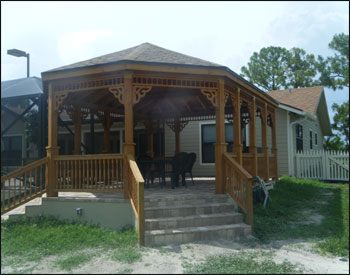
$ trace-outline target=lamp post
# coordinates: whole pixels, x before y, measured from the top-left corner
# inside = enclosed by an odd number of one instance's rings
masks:
[[[27,53],[23,51],[16,49],[11,49],[7,51],[7,54],[12,55],[18,57],[26,57],[27,59],[27,79],[29,76],[29,63],[30,57],[29,53]]]

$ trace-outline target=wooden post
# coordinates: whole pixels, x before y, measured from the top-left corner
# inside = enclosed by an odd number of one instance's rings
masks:
[[[278,169],[278,157],[277,140],[277,132],[276,115],[276,109],[275,109],[272,114],[272,151],[273,155],[274,153],[275,159],[275,168],[274,166],[275,174],[275,179],[277,179],[279,178]]]
[[[54,163],[54,157],[58,155],[59,148],[57,145],[57,119],[58,117],[57,110],[55,110],[56,102],[55,96],[53,92],[52,83],[49,83],[48,90],[48,146],[46,147],[47,155],[49,159],[46,169],[46,181],[47,197],[58,197],[58,192],[54,190],[56,189],[57,179],[56,171]]]
[[[75,106],[74,115],[74,154],[76,155],[80,155],[81,153],[81,107],[79,106]]]
[[[233,124],[234,122],[234,141],[233,139],[234,147],[234,152],[237,156],[237,161],[241,166],[242,164],[242,150],[241,131],[241,118],[240,114],[241,114],[240,94],[240,90],[238,87],[238,91],[237,91],[235,100],[234,105]]]
[[[265,103],[264,107],[262,110],[262,153],[264,154],[265,162],[265,167],[263,170],[265,171],[265,175],[264,179],[266,183],[267,182],[269,181],[269,161],[267,139],[268,139],[267,132],[267,104]]]
[[[224,80],[220,78],[219,83],[219,88],[217,93],[216,120],[216,132],[215,155],[215,162],[216,184],[216,194],[224,194],[226,189],[225,184],[225,180],[223,176],[224,174],[223,155],[226,151],[225,134],[225,120],[224,115],[225,107],[224,84]]]
[[[127,159],[127,155],[130,154],[135,158],[135,146],[133,134],[134,129],[133,110],[133,96],[132,77],[132,73],[128,72],[124,74],[124,98],[125,132],[124,155],[125,155],[124,172],[124,198],[129,198],[128,189],[128,175],[129,173]]]
[[[180,138],[180,123],[179,119],[175,119],[175,120],[174,124],[175,123],[174,127],[175,131],[175,154],[179,153],[181,151]]]
[[[256,101],[254,96],[251,104],[250,107],[250,123],[249,138],[250,144],[249,149],[251,154],[252,152],[253,156],[253,161],[252,165],[253,169],[253,176],[257,176],[258,174],[258,168],[257,155],[256,136]]]
[[[144,184],[140,182],[139,187],[137,190],[137,195],[138,203],[137,207],[138,209],[138,235],[139,243],[140,245],[144,245],[144,225],[145,221],[144,210]]]

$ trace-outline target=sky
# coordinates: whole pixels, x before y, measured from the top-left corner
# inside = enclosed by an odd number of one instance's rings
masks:
[[[334,52],[327,47],[334,34],[342,33],[349,34],[349,4],[345,1],[322,1],[257,2],[253,1],[175,2],[85,1],[50,2],[22,1],[1,1],[1,81],[26,77],[26,58],[7,55],[7,50],[14,48],[30,53],[30,76],[41,77],[41,72],[62,66],[122,50],[147,42],[171,50],[223,65],[228,67],[237,73],[241,73],[241,67],[247,65],[251,55],[264,47],[279,46],[289,49],[293,47],[303,48],[307,53],[325,56],[333,56]],[[349,88],[335,91],[325,88],[326,97],[330,118],[334,115],[331,106],[335,102],[340,104],[349,99]]]

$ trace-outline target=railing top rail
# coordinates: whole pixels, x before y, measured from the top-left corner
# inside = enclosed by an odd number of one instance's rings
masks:
[[[136,182],[140,183],[144,183],[144,180],[140,171],[133,156],[129,154],[128,156],[127,154],[127,159],[129,163],[130,168],[134,177],[135,177]]]
[[[48,158],[46,157],[45,157],[41,159],[31,163],[27,165],[26,166],[16,170],[8,174],[1,177],[1,181],[5,181],[11,178],[15,177],[28,171],[39,166],[48,162]]]
[[[62,155],[56,156],[55,155],[54,160],[86,160],[103,159],[123,159],[125,155],[121,154],[87,154],[85,155]]]
[[[231,165],[232,166],[242,175],[249,179],[250,179],[254,178],[240,165],[232,158],[230,156],[227,152],[224,152],[224,156],[226,159]]]

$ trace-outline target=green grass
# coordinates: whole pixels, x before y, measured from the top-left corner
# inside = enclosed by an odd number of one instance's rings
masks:
[[[267,242],[273,240],[281,240],[301,238],[305,239],[309,239],[317,241],[317,248],[319,252],[328,253],[337,256],[349,257],[349,184],[329,184],[313,180],[301,180],[285,176],[276,183],[275,188],[269,192],[273,201],[265,210],[260,203],[254,205],[254,235],[262,242]],[[302,213],[307,210],[324,216],[320,223],[302,224],[306,221],[310,221],[308,213]]]
[[[125,248],[137,246],[137,233],[133,230],[126,230],[116,231],[97,227],[89,224],[77,223],[73,223],[56,219],[52,217],[37,217],[33,218],[21,218],[14,220],[3,221],[1,225],[1,254],[3,263],[3,256],[14,256],[19,258],[23,261],[38,261],[45,256],[56,255],[60,255],[65,253],[77,251],[88,248],[98,248],[120,250]]]
[[[91,254],[79,253],[80,254],[71,255],[62,259],[59,259],[54,262],[54,266],[56,266],[63,270],[69,271],[83,264],[84,263],[89,262],[93,257],[93,255]]]
[[[184,264],[184,274],[188,273],[191,274],[272,274],[281,273],[286,274],[299,273],[303,270],[287,261],[280,264],[275,263],[272,259],[273,255],[272,253],[246,252],[240,252],[232,254],[226,255],[210,256],[205,259],[205,262],[198,264]]]

